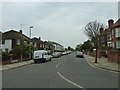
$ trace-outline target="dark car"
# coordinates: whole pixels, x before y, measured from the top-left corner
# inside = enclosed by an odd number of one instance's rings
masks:
[[[78,51],[76,53],[76,57],[83,58],[84,58],[84,54],[82,52]]]

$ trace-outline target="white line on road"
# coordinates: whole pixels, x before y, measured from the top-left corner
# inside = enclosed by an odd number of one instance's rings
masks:
[[[56,67],[57,68],[61,62],[57,64]]]
[[[73,84],[73,85],[78,87],[79,88],[83,89],[84,90],[88,90],[83,87],[69,80],[63,76],[58,72],[57,73],[58,75],[65,80],[70,83]]]

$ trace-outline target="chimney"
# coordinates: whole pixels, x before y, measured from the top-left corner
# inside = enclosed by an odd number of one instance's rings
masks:
[[[39,40],[41,40],[41,37],[39,37]]]
[[[111,28],[113,26],[114,22],[113,18],[112,20],[111,18],[108,22],[108,26],[110,27],[107,28]]]
[[[22,34],[22,30],[18,31]]]
[[[100,28],[100,36],[103,32],[103,28]]]

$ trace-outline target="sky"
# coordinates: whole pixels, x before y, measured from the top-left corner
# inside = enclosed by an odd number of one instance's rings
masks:
[[[32,33],[32,37],[42,37],[40,38],[44,41],[54,41],[59,43],[65,47],[71,46],[71,47],[75,48],[76,45],[82,43],[87,40],[88,40],[88,38],[84,33],[84,28],[89,22],[97,20],[98,21],[102,23],[107,25],[107,23],[109,19],[113,19],[115,22],[118,18],[118,3],[116,2],[2,2],[2,5],[0,2],[0,6],[2,6],[2,14],[0,14],[0,19],[2,19],[2,22],[0,22],[0,31],[1,29],[3,33],[4,32],[11,30],[14,30],[19,31],[21,28],[21,23],[22,25],[23,34],[24,34],[28,36],[30,35],[30,31],[29,27],[32,26],[33,26]]]

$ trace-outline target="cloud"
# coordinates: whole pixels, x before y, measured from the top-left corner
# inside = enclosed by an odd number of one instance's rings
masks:
[[[98,20],[103,23],[107,23],[108,19],[112,18],[113,19],[117,20],[117,3],[88,3],[82,2],[78,3],[74,2],[69,3],[65,2],[61,3],[53,2],[55,3],[50,2],[38,3],[33,2],[29,3],[22,2],[20,3],[4,3],[3,10],[3,20],[4,18],[3,25],[3,31],[5,31],[11,29],[15,29],[19,30],[20,28],[20,24],[23,24],[23,30],[25,34],[29,36],[29,26],[31,25],[35,26],[34,27],[32,31],[32,37],[40,37],[44,40],[51,40],[56,41],[60,43],[66,47],[69,46],[75,47],[76,44],[81,43],[89,38],[84,34],[84,27],[87,23],[91,21]]]

